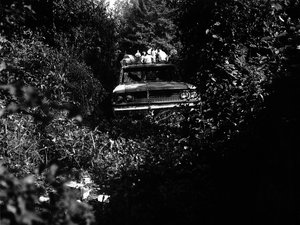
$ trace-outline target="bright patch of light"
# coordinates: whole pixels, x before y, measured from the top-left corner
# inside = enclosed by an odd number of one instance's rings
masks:
[[[109,2],[109,7],[112,8],[113,8],[114,4],[117,0],[107,0],[105,1]]]

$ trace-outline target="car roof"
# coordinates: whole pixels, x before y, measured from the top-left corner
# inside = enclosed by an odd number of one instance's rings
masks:
[[[162,63],[158,64],[135,64],[127,65],[122,67],[124,71],[129,70],[127,71],[141,70],[145,70],[153,68],[175,68],[175,65],[173,64],[169,64]]]

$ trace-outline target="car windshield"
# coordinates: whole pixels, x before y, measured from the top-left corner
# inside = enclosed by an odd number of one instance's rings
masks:
[[[170,65],[165,65],[167,66],[145,66],[127,67],[123,69],[122,83],[130,83],[145,82],[149,81],[154,82],[171,81],[175,81],[179,79],[178,78],[175,71],[175,67]]]

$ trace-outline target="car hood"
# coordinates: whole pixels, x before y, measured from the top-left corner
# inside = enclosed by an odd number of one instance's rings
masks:
[[[140,83],[122,84],[117,86],[113,91],[113,93],[120,93],[118,94],[124,93],[135,92],[157,90],[175,90],[173,89],[179,90],[192,89],[196,89],[196,87],[190,84],[182,82],[177,82],[173,81],[171,82],[146,82]]]

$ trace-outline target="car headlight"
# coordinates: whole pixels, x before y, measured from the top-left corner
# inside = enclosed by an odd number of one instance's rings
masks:
[[[180,98],[183,99],[189,99],[190,97],[190,93],[188,91],[184,91],[180,94]]]
[[[187,84],[188,88],[188,89],[195,90],[196,88],[196,86],[189,84]]]
[[[197,96],[198,96],[196,91],[192,91],[190,94],[190,98],[193,99],[197,98]]]
[[[127,95],[126,97],[126,101],[129,102],[133,101],[134,99],[135,98],[131,95]]]
[[[119,103],[123,102],[124,99],[123,96],[120,95],[116,97],[116,102]]]

